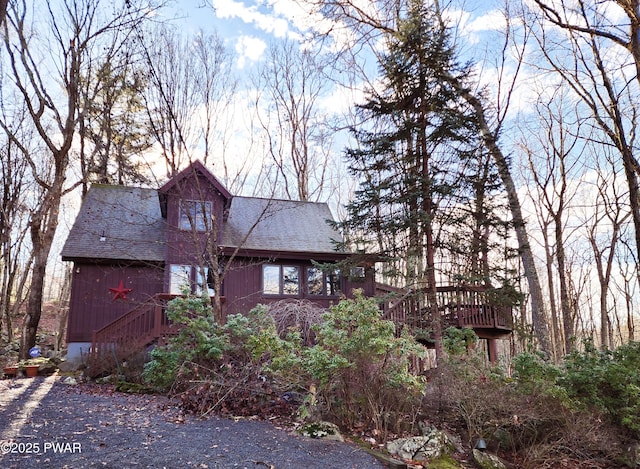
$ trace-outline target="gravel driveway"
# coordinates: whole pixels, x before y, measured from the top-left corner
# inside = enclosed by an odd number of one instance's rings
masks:
[[[237,421],[213,417],[203,420],[185,416],[167,399],[161,396],[136,395],[113,392],[111,386],[65,385],[55,376],[0,381],[0,468],[126,468],[133,467],[156,468],[284,468],[380,468],[385,467],[368,454],[349,444],[305,438],[291,433],[270,423],[243,419]]]

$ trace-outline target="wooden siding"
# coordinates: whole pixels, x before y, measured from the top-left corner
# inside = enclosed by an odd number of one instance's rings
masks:
[[[99,329],[118,318],[138,305],[144,303],[151,297],[163,291],[163,268],[159,266],[148,266],[104,265],[80,263],[75,262],[73,271],[70,307],[68,322],[67,337],[67,342],[86,342],[91,341],[93,331]],[[125,300],[121,299],[113,300],[114,294],[108,289],[117,287],[122,279],[125,288],[132,288]]]
[[[222,226],[224,210],[224,198],[211,184],[204,176],[199,176],[197,182],[191,179],[185,180],[171,188],[167,196],[167,245],[168,245],[166,262],[172,264],[196,264],[201,261],[203,254],[206,255],[208,233],[202,232],[195,234],[189,230],[183,230],[179,228],[180,220],[180,204],[182,200],[210,201],[212,205],[211,213],[215,218],[218,237],[222,231]],[[212,235],[208,242],[212,243],[216,239]]]
[[[233,314],[238,313],[245,314],[258,304],[266,304],[285,299],[306,299],[326,308],[340,301],[341,296],[328,296],[308,295],[306,285],[306,268],[314,265],[309,261],[305,261],[290,259],[272,259],[270,263],[300,267],[301,281],[300,295],[263,295],[262,290],[262,267],[268,261],[257,259],[243,259],[234,261],[232,268],[224,279],[223,294],[227,301],[225,309],[227,314]],[[373,296],[375,289],[375,283],[372,269],[368,269],[365,274],[365,279],[351,280],[347,277],[342,277],[341,282],[342,294],[347,297],[353,297],[353,289],[362,289],[365,295]]]

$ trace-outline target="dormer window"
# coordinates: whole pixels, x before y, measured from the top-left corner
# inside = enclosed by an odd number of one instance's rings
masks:
[[[211,228],[212,205],[210,201],[186,200],[182,200],[180,204],[180,213],[179,226],[181,230],[197,231],[201,232]]]

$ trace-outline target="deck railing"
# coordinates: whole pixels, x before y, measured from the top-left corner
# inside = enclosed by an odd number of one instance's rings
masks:
[[[444,326],[467,327],[478,329],[493,329],[500,331],[508,332],[512,330],[513,324],[512,310],[511,306],[496,303],[489,296],[485,287],[469,285],[459,286],[441,286],[436,288],[436,306],[442,317]],[[419,304],[414,295],[402,289],[381,284],[377,284],[377,296],[384,298],[382,305],[383,317],[392,321],[402,327],[407,326],[411,328],[428,328],[428,312],[431,308],[426,304]]]
[[[98,364],[103,364],[106,368],[110,362],[122,359],[123,350],[128,353],[143,348],[164,335],[172,335],[172,323],[166,316],[166,303],[178,295],[156,294],[144,303],[139,305],[116,320],[93,332],[90,359],[90,364],[94,367]]]
[[[92,345],[89,357],[89,363],[92,374],[97,375],[105,371],[115,369],[119,363],[154,343],[162,343],[179,332],[180,326],[171,322],[166,314],[167,302],[181,295],[161,293],[151,297],[144,303],[137,306],[119,318],[99,329],[94,331],[92,335]],[[226,298],[221,297],[222,304]]]

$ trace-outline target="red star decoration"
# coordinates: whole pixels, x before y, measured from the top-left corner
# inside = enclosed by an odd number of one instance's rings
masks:
[[[124,287],[124,281],[122,280],[121,279],[117,288],[109,288],[109,291],[114,294],[112,301],[119,299],[127,300],[127,294],[131,292],[133,290],[132,289]]]

